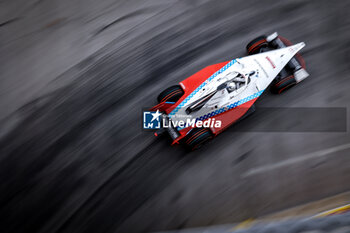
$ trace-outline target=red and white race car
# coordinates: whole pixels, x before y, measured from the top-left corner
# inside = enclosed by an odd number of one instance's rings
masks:
[[[305,69],[305,65],[302,57],[297,53],[305,46],[304,42],[293,45],[288,41],[277,34],[276,32],[268,36],[261,36],[250,42],[247,46],[248,56],[208,66],[184,80],[177,85],[171,86],[159,94],[158,99],[159,104],[153,107],[150,111],[156,111],[162,119],[162,128],[155,133],[156,136],[167,131],[173,140],[173,145],[182,142],[188,145],[192,149],[196,149],[205,142],[217,135],[229,126],[234,123],[253,112],[254,107],[254,103],[261,94],[270,86],[271,91],[275,93],[281,93],[309,76]]]

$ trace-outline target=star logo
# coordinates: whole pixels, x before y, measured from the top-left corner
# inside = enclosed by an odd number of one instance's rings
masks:
[[[160,116],[163,114],[159,113],[159,111],[158,109],[155,113],[151,113],[152,117],[153,115],[151,122],[152,122],[157,119],[159,119],[159,115]]]
[[[143,113],[143,128],[146,129],[160,129],[161,127],[160,115],[161,117],[162,113],[159,112],[159,110],[155,111],[157,112],[145,111]]]

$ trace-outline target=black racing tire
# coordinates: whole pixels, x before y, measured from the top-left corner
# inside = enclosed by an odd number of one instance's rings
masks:
[[[168,101],[172,102],[176,102],[183,96],[184,92],[180,85],[175,85],[168,88],[159,94],[157,99],[159,103]]]
[[[210,129],[206,128],[193,128],[184,139],[186,144],[190,150],[194,150],[200,148],[203,144],[207,142],[214,137]]]
[[[283,78],[277,79],[275,79],[272,83],[271,88],[271,92],[276,94],[280,94],[284,92],[292,87],[297,83],[294,77],[294,75],[290,75]]]
[[[266,37],[267,36],[263,35],[256,38],[247,44],[246,48],[249,55],[252,55],[258,53],[260,48],[269,46],[268,45],[268,41],[267,43]]]

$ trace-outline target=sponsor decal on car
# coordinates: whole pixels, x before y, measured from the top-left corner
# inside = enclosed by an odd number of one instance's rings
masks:
[[[265,58],[267,59],[273,68],[274,70],[276,68],[275,64],[273,62],[270,58],[271,57],[266,56]]]
[[[259,67],[263,72],[266,77],[270,77],[269,76],[264,68],[257,59],[254,59],[254,63],[255,61],[257,65],[258,64]]]

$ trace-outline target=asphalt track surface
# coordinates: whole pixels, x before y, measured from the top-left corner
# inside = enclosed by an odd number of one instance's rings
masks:
[[[27,80],[21,80],[15,75],[22,71],[16,65],[15,55],[2,53],[1,60],[8,63],[2,69],[2,106],[17,106],[18,110],[9,115],[4,108],[0,148],[0,218],[2,232],[148,232],[236,222],[266,214],[349,190],[350,181],[349,132],[241,132],[240,124],[232,127],[201,149],[190,153],[180,146],[170,147],[168,138],[155,138],[152,133],[141,131],[141,108],[156,104],[156,96],[162,89],[179,81],[208,65],[244,56],[246,43],[256,36],[276,31],[294,42],[304,41],[306,45],[302,52],[311,76],[298,86],[279,96],[265,92],[257,103],[257,107],[350,107],[349,53],[350,25],[348,14],[350,9],[349,1],[220,1],[152,1],[145,3],[130,0],[123,9],[106,4],[103,12],[115,17],[102,27],[89,21],[88,17],[80,21],[78,3],[71,3],[78,16],[64,20],[62,24],[72,25],[64,30],[72,30],[78,19],[82,27],[93,28],[70,49],[81,48],[104,38],[107,45],[103,46],[86,59],[75,58],[82,61],[75,65],[60,64],[68,70],[53,80],[31,80],[35,73],[31,73]],[[36,54],[37,62],[25,56],[18,59],[39,73],[55,64],[45,65],[45,50],[50,44],[42,44],[42,54]],[[284,121],[265,112],[246,119],[242,124],[256,126],[270,123],[277,125]],[[11,23],[21,23],[21,16],[2,24],[0,30],[10,30]],[[36,90],[37,99],[27,93],[39,83],[51,83]],[[126,29],[120,34],[107,33],[122,23]],[[4,86],[14,80],[14,94],[7,94]],[[47,50],[47,61],[59,48],[55,51]],[[45,6],[38,12],[43,14],[49,12]],[[3,46],[1,52],[8,51],[12,48]],[[20,89],[27,85],[27,89],[17,92],[16,85]],[[35,4],[54,4],[39,1]]]

